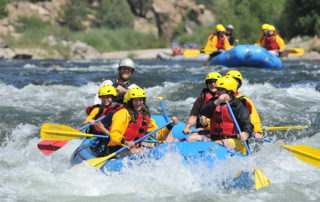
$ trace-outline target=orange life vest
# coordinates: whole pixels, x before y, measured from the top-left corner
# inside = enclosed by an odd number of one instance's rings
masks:
[[[177,46],[173,49],[172,54],[173,55],[178,55],[182,54],[182,50],[180,46]]]
[[[279,47],[276,41],[276,40],[275,36],[266,36],[265,39],[264,43],[265,45],[264,44],[265,49],[270,50],[279,50]]]
[[[146,134],[148,126],[148,123],[150,119],[151,118],[147,115],[143,116],[139,111],[138,116],[139,117],[135,120],[131,120],[130,123],[129,123],[124,135],[125,140],[132,141],[133,141],[142,137]]]
[[[213,115],[211,119],[210,126],[211,129],[210,134],[213,140],[214,139],[233,138],[237,138],[237,130],[233,120],[230,114],[229,113],[228,108],[226,104],[225,104],[221,106],[220,105],[215,108]]]

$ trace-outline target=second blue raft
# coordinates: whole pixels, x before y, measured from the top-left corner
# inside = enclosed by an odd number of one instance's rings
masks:
[[[233,48],[212,58],[210,62],[210,65],[222,65],[228,67],[251,67],[266,68],[270,68],[279,69],[284,67],[280,58],[270,53],[265,49],[259,46],[251,45],[238,45]]]

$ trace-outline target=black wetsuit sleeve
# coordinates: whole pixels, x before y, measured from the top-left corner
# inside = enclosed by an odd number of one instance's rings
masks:
[[[211,99],[205,104],[201,107],[200,112],[200,116],[206,116],[207,118],[211,118],[216,107],[215,103],[214,105],[214,100],[218,99],[217,98],[213,98]]]
[[[238,100],[230,105],[238,122],[241,132],[247,132],[249,135],[253,133],[253,126],[251,123],[250,116],[250,112],[244,103],[243,101]]]

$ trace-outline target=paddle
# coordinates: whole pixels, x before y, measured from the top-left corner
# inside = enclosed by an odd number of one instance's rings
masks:
[[[280,143],[275,144],[284,148],[300,160],[312,165],[319,167],[320,167],[320,150],[309,146],[303,145],[287,145]],[[257,139],[265,142],[274,143],[274,141],[273,141],[268,138]]]
[[[285,126],[273,127],[269,127],[263,126],[263,128],[261,129],[266,130],[282,130],[295,129],[293,130],[305,129],[309,127],[306,125],[304,126]]]
[[[53,153],[61,148],[66,144],[67,144],[68,140],[62,141],[45,140],[38,143],[37,146],[41,152],[45,154],[45,155],[49,155]],[[83,126],[84,127],[79,128],[79,130],[83,130],[87,128],[92,124],[89,123]],[[96,120],[96,122],[102,121],[101,120],[106,117],[104,116],[103,116]]]
[[[168,118],[166,110],[163,102],[164,98],[165,97],[157,97],[159,100],[164,114],[164,118],[167,123],[169,121]]]
[[[269,180],[259,169],[255,168],[255,186],[256,190],[257,190],[264,187],[268,186],[271,182]],[[241,130],[236,119],[229,103],[230,102],[226,102],[228,109],[230,113],[238,131],[239,135],[241,134]],[[252,154],[248,145],[246,141],[242,141],[244,145],[245,146],[248,153],[248,155],[250,155]]]
[[[123,147],[117,151],[105,157],[96,158],[92,159],[86,160],[87,163],[95,167],[100,168],[102,167],[105,162],[106,161],[111,158],[120,153],[126,149],[130,149],[128,148],[130,147],[126,146],[124,147]],[[146,138],[157,132],[163,128],[170,124],[170,122],[167,122],[166,124],[151,132],[140,138],[133,142],[136,144],[140,142]]]
[[[290,54],[298,55],[299,56],[303,56],[304,54],[304,49],[302,48],[291,48],[293,49],[289,49],[283,50],[286,52]]]
[[[184,57],[194,57],[200,55],[200,50],[196,49],[188,49],[183,52]]]
[[[69,140],[81,137],[92,137],[105,138],[109,138],[108,136],[104,135],[99,135],[83,133],[78,130],[68,126],[57,124],[50,123],[46,123],[44,124],[43,124],[40,131],[40,135],[42,139],[49,140],[58,140],[60,141]]]

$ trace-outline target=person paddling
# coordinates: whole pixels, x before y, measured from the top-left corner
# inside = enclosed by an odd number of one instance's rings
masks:
[[[136,145],[134,143],[135,140],[140,138],[149,132],[154,130],[158,128],[154,120],[150,117],[150,113],[148,108],[146,104],[146,100],[147,96],[144,90],[140,88],[134,88],[129,90],[125,96],[124,103],[125,101],[124,107],[115,113],[112,119],[112,123],[110,133],[110,140],[107,147],[109,152],[106,155],[110,154],[118,150],[125,145],[131,147],[129,152],[122,153],[119,157],[137,152],[141,152],[140,147],[145,144],[143,143]],[[172,123],[166,127],[160,130],[155,137],[159,141],[165,141],[169,134],[173,126],[178,123],[178,119],[175,117],[171,118]]]
[[[250,134],[252,134],[253,128],[250,119],[250,113],[245,103],[245,100],[241,98],[237,98],[233,95],[237,92],[237,82],[234,78],[230,77],[223,77],[216,80],[216,85],[218,97],[216,97],[211,100],[204,105],[201,110],[201,114],[211,119],[210,126],[210,134],[211,140],[217,143],[245,154],[247,153],[246,149],[242,142],[247,140]],[[239,134],[237,130],[236,125],[228,109],[226,102],[230,104],[236,119],[239,125],[242,132]]]
[[[242,73],[236,70],[231,70],[225,74],[227,75],[225,76],[233,77],[237,82],[237,90],[234,94],[235,97],[238,98],[244,98],[246,101],[247,108],[249,109],[250,113],[250,119],[253,126],[254,127],[253,132],[256,138],[262,138],[263,135],[262,130],[262,126],[259,115],[252,101],[248,97],[244,95],[239,93],[238,90],[242,85],[243,79]]]
[[[255,43],[255,45],[262,46],[263,46],[265,39],[268,34],[268,30],[270,25],[268,24],[264,24],[261,26],[262,34],[260,37],[259,41]]]
[[[101,87],[105,85],[111,85],[115,87],[117,91],[118,95],[114,101],[122,104],[123,102],[123,98],[125,94],[129,89],[133,88],[138,87],[136,84],[132,84],[131,85],[130,80],[135,70],[135,66],[133,61],[129,58],[126,58],[121,60],[118,66],[118,78],[114,80],[106,80],[101,83],[100,86]],[[97,93],[94,99],[94,104],[101,104],[101,100],[99,98]]]
[[[233,35],[233,31],[234,29],[233,25],[230,24],[226,26],[226,35],[228,39],[231,46],[235,45],[234,44],[235,39]]]
[[[100,100],[102,104],[92,105],[86,108],[86,112],[88,115],[84,122],[80,125],[85,125],[89,123],[92,124],[86,132],[90,134],[94,134],[109,135],[110,128],[112,120],[112,116],[113,116],[115,112],[122,108],[122,105],[113,102],[117,95],[116,89],[110,85],[105,85],[99,89],[98,94]],[[105,152],[107,140],[102,138],[95,138],[92,142],[91,146],[91,150],[96,153],[97,156],[102,156]],[[96,122],[95,120],[105,116],[100,122]]]
[[[223,76],[220,73],[216,72],[212,72],[208,74],[207,73],[205,80],[206,87],[202,89],[200,95],[199,95],[194,103],[192,108],[190,112],[190,116],[189,117],[185,128],[182,132],[186,134],[190,133],[190,127],[196,125],[197,130],[201,130],[204,128],[203,127],[200,121],[200,111],[202,106],[207,103],[210,99],[216,95],[216,91],[215,84],[217,80]],[[206,135],[200,135],[196,133],[192,133],[187,139],[187,141],[208,141],[211,139]]]

